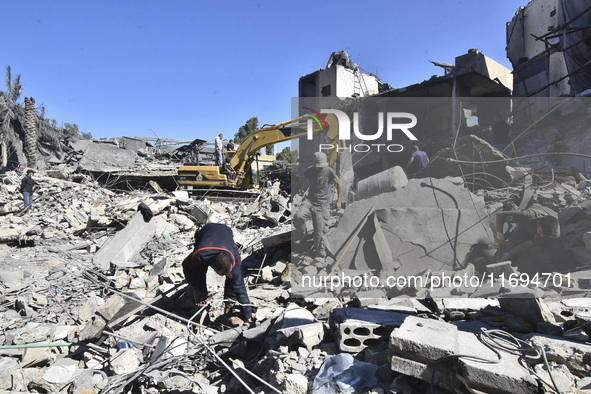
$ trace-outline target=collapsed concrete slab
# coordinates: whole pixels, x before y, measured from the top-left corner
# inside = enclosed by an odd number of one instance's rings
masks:
[[[338,269],[356,268],[361,269],[368,268],[378,273],[381,267],[392,267],[391,261],[398,261],[401,265],[396,274],[416,274],[431,269],[436,270],[458,266],[473,244],[488,244],[494,239],[490,228],[484,220],[488,215],[482,198],[474,195],[464,187],[458,186],[462,181],[456,178],[448,178],[441,180],[429,178],[421,180],[410,180],[404,188],[389,193],[385,193],[350,204],[346,209],[336,228],[329,236],[330,250],[341,260]],[[366,217],[373,206],[377,222],[370,218],[355,239],[351,240],[351,233]],[[391,255],[377,267],[376,256],[384,255],[386,251]],[[375,223],[378,223],[381,230],[377,239],[375,230]]]
[[[104,172],[122,170],[127,170],[132,167],[135,162],[137,155],[134,151],[120,149],[114,145],[95,143],[90,143],[85,148],[83,156],[78,164],[79,170],[93,172]]]
[[[459,353],[476,357],[480,360],[463,357],[458,359],[458,377],[471,392],[502,393],[521,393],[525,394],[537,391],[538,385],[536,380],[525,367],[521,364],[518,356],[503,351],[500,363],[496,353],[483,343],[472,333],[458,331]],[[490,360],[491,362],[482,362],[482,360]]]
[[[520,364],[517,356],[503,351],[501,360],[488,346],[478,340],[475,334],[458,330],[456,326],[442,321],[409,316],[400,327],[393,330],[390,339],[390,347],[391,367],[393,371],[409,375],[429,382],[451,391],[457,391],[462,384],[471,392],[507,393],[506,392],[526,394],[537,391],[537,381],[532,377],[527,369]]]
[[[584,343],[568,340],[561,337],[555,337],[547,335],[529,334],[523,338],[529,341],[533,346],[537,346],[543,348],[549,361],[553,361],[557,363],[566,365],[572,372],[586,376],[590,376],[591,372],[591,345]]]
[[[166,228],[167,224],[165,219],[158,217],[153,218],[150,222],[145,222],[140,212],[137,212],[128,223],[126,227],[120,231],[99,249],[93,258],[93,263],[100,269],[104,271],[109,269],[112,261],[130,261],[137,255],[156,234],[160,234]]]

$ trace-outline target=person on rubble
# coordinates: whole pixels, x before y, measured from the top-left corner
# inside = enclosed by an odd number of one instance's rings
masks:
[[[521,272],[535,272],[539,269],[545,270],[554,268],[554,263],[560,260],[563,255],[564,249],[559,239],[560,235],[560,226],[557,213],[551,209],[535,203],[531,208],[522,210],[498,212],[496,216],[496,229],[497,257],[498,261],[507,261],[516,259],[525,252],[533,248],[537,249],[538,267],[520,267]],[[517,224],[507,240],[503,231],[504,223],[513,223]]]
[[[301,240],[306,232],[306,224],[311,218],[313,226],[315,262],[324,262],[327,254],[327,223],[330,216],[330,205],[333,200],[333,185],[337,185],[337,208],[341,209],[341,202],[342,184],[335,172],[328,164],[326,153],[320,152],[316,152],[313,156],[313,165],[305,171],[304,176],[310,184],[307,196],[301,203],[293,221],[296,232],[296,239]]]
[[[237,246],[234,242],[232,229],[225,225],[216,223],[210,223],[195,232],[195,248],[185,259],[182,264],[183,269],[186,280],[193,291],[193,296],[195,304],[204,304],[210,301],[211,297],[208,293],[206,279],[207,270],[210,266],[218,275],[226,276],[224,291],[224,300],[235,300],[240,304],[243,321],[252,323],[252,309],[242,274],[241,259]],[[225,315],[229,314],[231,308],[226,306]]]
[[[423,178],[425,175],[425,169],[429,163],[429,159],[427,154],[423,151],[419,150],[417,145],[411,147],[413,152],[405,168],[406,172],[408,173],[410,178]],[[409,172],[410,169],[413,172]]]
[[[223,148],[223,134],[221,133],[215,138],[214,142],[215,150],[215,165],[218,166],[223,166],[223,162],[224,163],[222,154]]]
[[[22,178],[20,190],[23,196],[24,204],[24,210],[28,209],[32,204],[32,200],[34,189],[34,182],[32,176],[35,172],[31,169],[27,169],[26,176]]]

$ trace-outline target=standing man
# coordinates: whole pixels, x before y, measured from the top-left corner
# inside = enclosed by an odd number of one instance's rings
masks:
[[[234,141],[231,139],[230,139],[226,147],[227,153],[227,160],[228,162],[231,160],[235,153],[235,149],[236,150]]]
[[[219,166],[223,166],[223,158],[222,154],[223,146],[223,136],[221,132],[215,139],[214,143],[215,147],[215,157],[216,165]]]
[[[425,176],[425,169],[429,163],[429,159],[427,155],[424,151],[419,150],[417,145],[411,147],[413,152],[410,159],[405,168],[406,172],[408,172],[411,178],[421,178]],[[409,173],[409,168],[411,168],[412,163],[415,163],[412,168],[412,172]]]
[[[342,185],[334,170],[328,166],[327,157],[325,153],[321,152],[315,152],[313,158],[313,166],[309,167],[304,174],[310,183],[307,198],[303,200],[297,212],[294,217],[294,224],[297,236],[295,237],[302,237],[306,231],[306,222],[310,219],[312,219],[313,226],[315,259],[321,263],[326,257],[326,251],[328,242],[326,237],[327,229],[327,222],[330,217],[330,205],[333,199],[333,184],[337,184],[337,208],[341,208],[341,201]]]
[[[193,252],[186,257],[182,264],[185,278],[192,289],[195,303],[201,303],[208,302],[211,298],[208,293],[206,279],[207,270],[211,266],[218,275],[226,276],[223,298],[237,300],[241,307],[243,321],[252,322],[252,310],[243,278],[240,255],[237,247],[234,242],[232,230],[226,225],[214,223],[209,223],[195,233],[195,247]],[[226,313],[230,310],[226,307]]]
[[[32,199],[34,188],[34,182],[31,175],[35,172],[31,169],[27,169],[26,176],[22,179],[21,186],[20,190],[23,196],[24,204],[24,210],[28,209],[32,203]]]

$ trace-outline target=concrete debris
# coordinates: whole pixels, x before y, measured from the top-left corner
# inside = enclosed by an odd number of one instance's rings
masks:
[[[441,392],[535,392],[546,384],[551,374],[561,391],[589,390],[591,314],[588,291],[591,286],[591,257],[586,253],[591,232],[591,202],[569,177],[562,183],[536,179],[526,167],[480,169],[508,182],[537,183],[532,194],[521,187],[478,189],[450,169],[442,178],[408,179],[398,166],[356,186],[353,200],[329,223],[329,255],[325,261],[311,259],[306,243],[291,247],[292,200],[273,189],[262,190],[255,202],[196,200],[181,192],[167,193],[159,187],[161,180],[142,191],[121,192],[116,185],[132,179],[119,173],[140,166],[150,147],[141,141],[124,139],[115,144],[78,141],[73,148],[85,171],[121,176],[106,189],[89,176],[77,175],[64,166],[35,173],[37,186],[32,208],[24,213],[18,187],[21,175],[14,170],[3,174],[0,217],[0,298],[2,305],[0,341],[0,389],[6,391],[96,393],[125,392],[281,392],[300,393],[363,390],[370,393],[429,392],[431,383]],[[567,250],[566,265],[525,284],[519,259],[496,262],[493,231],[495,212],[529,201],[560,211],[561,239]],[[234,316],[235,308],[224,302],[224,279],[210,269],[206,275],[212,300],[202,309],[185,284],[181,263],[192,248],[194,231],[210,221],[230,225],[241,255],[255,322],[246,323]],[[385,286],[368,280],[352,287],[328,291],[331,281],[304,291],[301,279],[307,276],[346,278],[367,275],[414,280]],[[494,350],[495,335],[513,336],[528,346],[544,348],[551,372],[540,357],[520,363],[519,355],[500,350],[501,362]],[[477,147],[481,154],[497,155],[493,148],[472,138],[458,141],[459,147]],[[119,161],[103,163],[115,152]]]
[[[455,163],[449,159],[471,162],[492,162],[502,160],[506,158],[505,156],[486,141],[472,134],[459,138],[454,146],[446,148],[438,152],[431,161],[427,169],[427,174],[432,177],[441,178],[449,176],[464,177],[472,190],[474,186],[480,187],[485,186],[503,187],[510,183],[512,176],[519,178],[519,175],[516,175],[514,169],[510,172],[507,168],[510,162],[501,162],[489,164],[485,163],[477,165]]]

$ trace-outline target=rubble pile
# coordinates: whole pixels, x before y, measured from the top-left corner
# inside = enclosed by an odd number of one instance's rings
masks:
[[[322,393],[345,392],[429,392],[431,384],[451,392],[497,392],[530,393],[538,390],[591,391],[591,313],[590,202],[573,180],[516,184],[506,189],[481,189],[471,193],[461,178],[401,180],[394,190],[350,203],[332,223],[330,235],[332,264],[311,266],[304,243],[291,253],[291,201],[277,189],[264,189],[255,202],[216,202],[188,199],[185,193],[114,192],[81,175],[76,182],[63,179],[60,171],[41,171],[34,176],[37,187],[32,208],[23,212],[19,191],[20,173],[10,171],[2,176],[0,299],[2,303],[0,353],[0,389],[6,391],[87,393],[92,392],[257,392]],[[518,262],[494,262],[490,245],[495,211],[525,202],[547,205],[559,211],[569,276],[559,271],[548,286],[494,281],[452,289],[436,284],[434,278],[520,274]],[[193,231],[211,220],[229,225],[243,257],[251,302],[255,307],[255,323],[220,324],[224,312],[223,279],[209,269],[207,281],[214,298],[206,307],[194,304],[180,265],[193,246]],[[301,290],[301,275],[364,272],[425,277],[423,286],[395,286],[389,289],[368,285],[335,294]],[[431,216],[428,227],[396,226],[418,213]],[[438,216],[447,230],[460,233],[453,249],[442,235],[445,230],[432,227]],[[140,205],[148,206],[151,215],[146,216]],[[514,168],[510,174],[528,171]],[[463,216],[457,221],[458,205]]]

